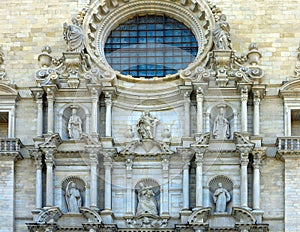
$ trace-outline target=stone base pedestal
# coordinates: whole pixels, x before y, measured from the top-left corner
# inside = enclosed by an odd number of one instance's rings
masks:
[[[253,210],[252,213],[256,219],[258,224],[262,223],[262,219],[264,212],[265,211],[259,210]]]
[[[191,144],[194,143],[194,138],[192,137],[183,137],[181,138],[182,142],[182,146],[185,147],[190,147]]]
[[[113,138],[111,137],[101,137],[101,138],[100,140],[103,145],[104,148],[112,148],[113,146]]]
[[[113,220],[113,214],[112,210],[108,209],[106,209],[102,211],[101,212],[100,214],[103,220],[103,223],[106,224],[112,224]]]
[[[251,136],[250,139],[251,142],[256,144],[255,145],[256,148],[261,147],[262,143],[262,137],[258,136]]]
[[[181,211],[180,214],[181,222],[182,224],[186,224],[188,220],[192,213],[192,211],[185,209]]]

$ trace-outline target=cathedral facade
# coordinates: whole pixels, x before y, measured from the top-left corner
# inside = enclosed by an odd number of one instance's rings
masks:
[[[300,50],[298,46],[300,34],[299,4],[292,1],[238,2],[232,5],[230,1],[186,0],[124,0],[58,1],[37,2],[29,0],[23,3],[6,3],[1,17],[3,36],[0,60],[0,232],[115,231],[129,232],[136,231],[195,231],[199,232],[212,231],[251,232],[279,231],[300,232],[300,186],[300,95]]]

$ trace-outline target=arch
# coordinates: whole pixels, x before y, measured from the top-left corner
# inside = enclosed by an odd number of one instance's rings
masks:
[[[66,104],[60,108],[61,109],[57,112],[60,114],[63,114],[66,109],[74,105],[78,106],[79,108],[83,109],[86,115],[90,115],[89,109],[84,105],[80,103],[74,103],[76,104],[72,103],[68,103]]]
[[[218,187],[218,183],[222,183],[224,188],[231,192],[233,191],[234,184],[232,180],[228,177],[224,175],[219,175],[212,177],[207,183],[207,187],[209,188],[210,192],[214,192],[217,188]]]
[[[81,118],[82,121],[83,133],[85,133],[89,134],[90,132],[90,112],[88,108],[84,105],[80,103],[76,103],[72,102],[74,103],[68,103],[62,106],[58,111],[58,129],[60,136],[61,134],[62,139],[67,139],[68,137],[66,133],[66,127],[65,127],[67,123],[66,119],[64,119],[65,114],[67,110],[73,106],[77,106],[80,112],[81,109],[84,115],[84,118]]]
[[[219,105],[225,105],[229,107],[230,107],[231,111],[232,109],[233,114],[237,114],[237,110],[234,106],[234,105],[228,102],[218,102],[214,103],[211,103],[208,108],[207,107],[206,113],[211,114],[211,111],[216,107]]]
[[[75,176],[69,176],[64,178],[63,178],[60,184],[60,185],[62,189],[66,189],[67,183],[71,181],[75,182],[78,188],[82,190],[86,190],[87,186],[87,185],[86,181],[79,177]]]
[[[18,95],[18,91],[14,88],[13,88],[10,86],[3,83],[0,83],[0,96],[12,96],[17,97]]]
[[[87,198],[89,197],[87,194],[87,184],[82,178],[75,176],[70,176],[63,178],[63,179],[60,184],[61,198],[61,208],[63,212],[68,212],[66,194],[66,189],[68,185],[70,182],[74,182],[76,185],[76,187],[79,191],[81,199],[81,206],[86,206],[86,204],[88,200]]]
[[[138,189],[140,188],[139,185],[140,183],[144,183],[147,186],[155,186],[160,187],[161,183],[160,183],[157,181],[151,178],[141,178],[143,179],[139,179],[134,185],[134,189]]]

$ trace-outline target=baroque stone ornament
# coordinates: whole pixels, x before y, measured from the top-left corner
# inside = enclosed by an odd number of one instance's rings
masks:
[[[73,17],[72,20],[73,25],[69,25],[66,23],[63,24],[63,32],[64,38],[66,41],[68,47],[67,51],[75,52],[79,52],[80,53],[84,48],[84,35],[81,26],[76,18]]]
[[[66,189],[66,200],[69,213],[70,212],[75,213],[79,213],[79,208],[81,207],[82,203],[82,201],[80,193],[77,187],[75,182],[71,181],[70,181],[67,186]]]
[[[227,204],[231,199],[230,193],[224,188],[223,187],[221,182],[220,184],[219,182],[218,187],[215,191],[213,195],[214,202],[216,205],[215,213],[222,213],[226,212],[226,206]]]
[[[226,21],[226,16],[223,14],[222,14],[219,20],[216,24],[216,26],[212,33],[213,33],[213,38],[216,50],[231,50],[231,44],[230,31],[230,27],[228,23]]]
[[[150,112],[148,111],[144,111],[141,116],[137,123],[137,131],[139,136],[142,140],[145,139],[154,139],[156,131],[156,127],[159,120],[155,117],[151,116]]]
[[[140,183],[140,188],[138,192],[138,203],[136,215],[139,216],[144,214],[157,215],[158,215],[157,207],[157,203],[155,199],[155,194],[152,188],[154,187],[150,186],[145,186],[143,182]]]
[[[68,129],[69,137],[70,139],[79,140],[81,138],[82,130],[82,122],[81,118],[77,115],[77,107],[73,106],[72,109],[72,114],[70,118],[69,117],[68,125]]]
[[[219,113],[216,117],[214,121],[213,130],[213,137],[216,139],[229,139],[231,134],[230,129],[230,125],[228,119],[225,118],[225,108],[224,106],[220,106],[219,109]]]
[[[4,81],[7,80],[6,73],[5,69],[3,65],[4,61],[4,53],[2,48],[0,45],[0,81]]]

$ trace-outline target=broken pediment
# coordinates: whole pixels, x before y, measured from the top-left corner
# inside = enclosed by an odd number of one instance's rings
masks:
[[[125,155],[145,156],[153,156],[166,155],[170,155],[174,153],[174,152],[170,150],[169,145],[163,142],[157,141],[150,139],[144,139],[137,141],[129,142],[126,146],[120,153],[120,154]]]

